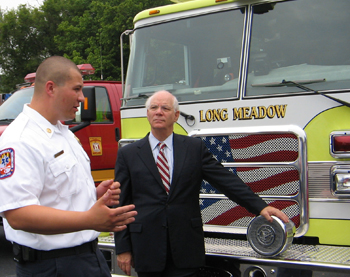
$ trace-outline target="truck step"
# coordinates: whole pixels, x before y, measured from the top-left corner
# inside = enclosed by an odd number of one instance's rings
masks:
[[[292,244],[286,251],[274,257],[263,256],[254,251],[248,241],[231,239],[209,238],[205,238],[206,255],[228,255],[239,260],[248,262],[260,260],[273,261],[274,263],[297,264],[310,266],[324,266],[350,270],[350,247],[339,246],[319,245]]]

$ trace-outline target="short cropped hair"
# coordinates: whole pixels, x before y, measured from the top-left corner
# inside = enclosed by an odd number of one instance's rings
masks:
[[[70,69],[77,70],[80,74],[80,71],[75,63],[68,59],[64,57],[60,56],[53,56],[48,58],[41,63],[37,69],[36,74],[35,86],[40,86],[45,85],[48,81],[52,81],[59,86],[63,86],[71,78]]]

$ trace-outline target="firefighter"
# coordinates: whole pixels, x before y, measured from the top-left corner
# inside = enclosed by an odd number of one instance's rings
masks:
[[[79,106],[84,99],[82,91],[83,83],[80,71],[73,62],[63,57],[55,56],[45,60],[37,69],[35,89],[31,103],[24,106],[23,112],[10,124],[1,137],[0,142],[1,169],[0,174],[0,214],[4,219],[4,226],[6,238],[13,243],[15,259],[18,263],[16,268],[17,276],[110,276],[109,266],[97,246],[99,231],[117,232],[125,229],[127,224],[133,221],[136,214],[133,205],[111,209],[110,206],[118,204],[120,190],[118,183],[111,180],[104,181],[96,188],[91,174],[89,159],[73,134],[61,121],[74,119]]]

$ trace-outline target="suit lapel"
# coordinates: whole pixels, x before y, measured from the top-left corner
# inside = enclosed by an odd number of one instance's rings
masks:
[[[151,148],[149,144],[148,135],[146,137],[141,140],[140,141],[139,150],[138,154],[140,158],[144,163],[145,165],[152,174],[157,181],[164,189],[165,192],[165,189],[163,183],[162,183],[160,175],[154,159],[153,154]]]
[[[173,141],[174,162],[172,181],[170,191],[170,195],[177,183],[178,178],[181,174],[183,165],[188,151],[187,150],[188,145],[185,142],[184,137],[180,135],[174,134]]]

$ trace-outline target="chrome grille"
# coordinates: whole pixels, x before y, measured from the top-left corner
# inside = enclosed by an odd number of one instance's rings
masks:
[[[254,192],[262,197],[267,203],[285,212],[294,223],[297,228],[296,236],[300,236],[306,233],[308,216],[306,190],[307,181],[306,170],[306,142],[304,130],[296,126],[279,126],[279,129],[257,128],[231,128],[215,130],[200,130],[192,132],[190,136],[201,138],[216,159],[222,163],[228,170],[238,175]],[[250,222],[255,216],[234,202],[228,199],[204,179],[201,188],[200,201],[202,216],[205,230],[235,233],[244,233]]]

